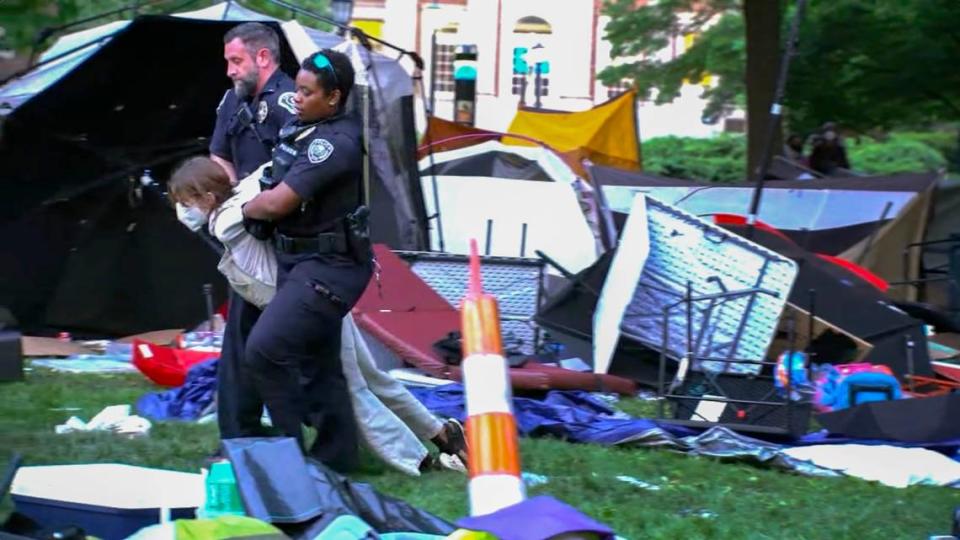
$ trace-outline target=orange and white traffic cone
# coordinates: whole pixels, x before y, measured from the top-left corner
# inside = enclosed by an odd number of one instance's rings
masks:
[[[521,476],[517,427],[512,408],[512,392],[502,346],[498,308],[495,297],[483,293],[476,239],[471,241],[469,289],[461,307],[463,361],[462,365],[467,413],[466,432],[469,451],[468,464],[470,511],[473,516],[488,514],[523,501],[525,492]]]

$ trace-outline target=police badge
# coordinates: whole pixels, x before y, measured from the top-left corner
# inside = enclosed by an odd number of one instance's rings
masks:
[[[268,115],[268,106],[266,101],[262,99],[259,103],[257,114],[257,119],[258,123],[263,123]]]
[[[325,139],[316,139],[308,146],[307,156],[310,163],[316,164],[325,161],[332,153],[334,149],[333,145]]]

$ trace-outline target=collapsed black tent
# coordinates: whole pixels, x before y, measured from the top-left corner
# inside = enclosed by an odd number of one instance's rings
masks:
[[[798,274],[789,298],[790,303],[809,313],[812,307],[815,316],[874,346],[862,360],[887,365],[899,376],[912,372],[917,375],[932,375],[923,323],[902,312],[882,293],[849,271],[807,252],[789,240],[761,228],[751,232],[753,241],[798,262]],[[550,331],[580,342],[579,353],[589,356],[589,343],[592,338],[592,319],[614,252],[610,250],[590,267],[576,275],[538,311],[537,322]],[[655,385],[658,378],[657,354],[622,334],[609,373],[629,377],[647,385]],[[746,227],[724,226],[746,237]],[[819,358],[820,362],[843,363],[837,359]],[[803,332],[804,321],[798,321],[798,331]],[[907,343],[912,343],[911,351],[907,350]]]
[[[900,377],[911,372],[916,375],[932,376],[926,337],[922,321],[912,318],[897,307],[891,299],[850,271],[810,253],[789,240],[769,231],[758,228],[751,231],[745,226],[723,225],[726,228],[798,262],[798,274],[789,298],[790,303],[843,330],[871,344],[873,348],[862,360],[889,366]],[[821,361],[831,361],[825,357]]]
[[[569,278],[539,309],[534,321],[550,333],[552,337],[570,349],[570,353],[592,362],[593,315],[596,310],[600,294],[615,252],[611,250],[605,253],[592,265]],[[628,378],[649,386],[656,386],[658,382],[658,353],[646,347],[639,342],[621,334],[608,373]],[[668,362],[669,376],[673,374],[673,364]]]
[[[107,32],[75,50],[56,55],[46,64],[0,88],[0,99],[5,106],[0,135],[0,303],[12,310],[23,331],[40,333],[55,329],[84,334],[121,335],[194,324],[206,316],[202,285],[214,283],[215,301],[225,300],[225,283],[216,271],[217,253],[176,221],[165,195],[164,182],[172,166],[189,155],[205,154],[214,123],[216,106],[229,84],[223,70],[222,35],[240,20],[264,20],[263,16],[233,5],[223,4],[218,16],[231,20],[210,20],[209,15],[141,16],[128,23],[110,23]],[[415,160],[412,82],[394,60],[364,51],[358,60],[368,69],[371,194],[374,239],[397,248],[417,250],[425,248],[425,218]],[[407,88],[378,88],[376,69],[390,69],[406,78]],[[298,63],[287,40],[281,39],[283,70],[294,74]],[[310,29],[306,34],[320,47],[343,42],[339,37]],[[139,182],[146,169],[157,182],[146,186]]]

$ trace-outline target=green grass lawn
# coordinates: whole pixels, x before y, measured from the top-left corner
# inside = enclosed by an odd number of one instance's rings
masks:
[[[854,479],[808,478],[756,467],[641,448],[610,448],[566,443],[558,440],[524,439],[521,445],[524,470],[548,477],[548,483],[530,489],[531,494],[551,494],[615,528],[624,538],[795,539],[867,539],[920,538],[949,531],[952,509],[960,504],[960,490],[929,487],[894,489]],[[88,420],[106,405],[133,404],[138,396],[156,388],[139,376],[62,375],[34,369],[23,383],[0,383],[0,464],[16,451],[24,455],[26,465],[96,462],[115,462],[196,472],[203,456],[216,447],[216,426],[156,422],[148,438],[127,439],[108,434],[54,435],[54,426],[75,415]],[[415,479],[392,471],[368,457],[354,478],[372,483],[380,490],[452,520],[466,514],[465,478],[452,472],[432,472]],[[614,479],[624,474],[662,487],[657,491],[649,491]],[[645,410],[647,403],[626,401],[624,408],[634,413]]]

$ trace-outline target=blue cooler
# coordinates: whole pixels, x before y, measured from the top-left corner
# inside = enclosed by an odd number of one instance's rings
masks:
[[[105,540],[124,539],[145,527],[160,523],[162,515],[164,519],[194,519],[196,509],[203,505],[204,485],[201,475],[118,464],[89,464],[25,467],[19,469],[11,487],[11,494],[16,510],[46,527],[74,525],[83,529],[87,534]]]

